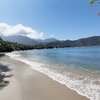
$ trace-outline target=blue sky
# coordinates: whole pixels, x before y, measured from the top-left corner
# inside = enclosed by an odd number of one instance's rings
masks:
[[[92,36],[99,35],[100,37],[100,17],[96,15],[98,14],[97,13],[100,9],[100,5],[95,5],[91,8],[89,5],[89,0],[0,0],[0,23],[5,23],[13,25],[21,24],[32,28],[38,31],[43,33],[43,38],[46,38],[55,37],[58,39],[75,39]]]

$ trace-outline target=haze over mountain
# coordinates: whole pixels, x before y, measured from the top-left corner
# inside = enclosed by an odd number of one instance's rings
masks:
[[[5,41],[13,42],[16,43],[20,44],[33,45],[42,44],[54,42],[58,41],[60,41],[54,38],[50,38],[42,40],[43,39],[32,39],[28,37],[19,35],[5,36],[1,35],[0,37]]]
[[[51,47],[74,47],[87,46],[91,46],[100,45],[100,36],[96,36],[85,38],[80,39],[76,40],[66,40],[60,41],[62,40],[58,40],[55,38],[50,38],[42,40],[43,39],[32,39],[28,37],[24,36],[16,35],[17,36],[13,35],[15,36],[0,36],[4,41],[14,42],[15,43],[29,45],[45,45]]]
[[[23,36],[18,35],[14,36],[0,36],[4,41],[7,41],[16,43],[20,44],[24,44],[28,45],[29,43],[30,45],[34,44],[32,45],[36,44],[36,41],[30,38]]]

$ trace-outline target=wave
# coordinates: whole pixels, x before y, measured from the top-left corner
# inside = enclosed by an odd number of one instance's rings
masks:
[[[51,69],[47,67],[43,67],[41,66],[46,66],[45,64],[31,61],[28,61],[28,59],[24,59],[20,57],[22,56],[18,55],[14,55],[13,53],[8,53],[10,54],[6,54],[13,59],[15,59],[23,62],[31,66],[31,68],[48,76],[54,80],[60,83],[61,84],[65,85],[69,88],[76,91],[78,94],[85,96],[92,100],[100,100],[99,95],[100,97],[100,85],[94,84],[91,79],[90,79],[87,77],[82,80],[78,80],[78,79],[74,77],[70,77],[68,74],[64,75],[60,73],[56,72],[58,71],[52,70]]]

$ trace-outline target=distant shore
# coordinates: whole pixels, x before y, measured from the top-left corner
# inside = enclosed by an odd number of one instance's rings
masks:
[[[13,76],[12,77],[7,79],[10,82],[9,85],[4,88],[5,89],[0,90],[0,100],[89,100],[89,99],[76,93],[76,92],[57,82],[51,79],[47,76],[34,70],[30,69],[29,65],[26,64],[22,62],[14,60],[8,57],[9,56],[0,55],[1,56],[0,61],[10,64],[13,70],[12,71]]]

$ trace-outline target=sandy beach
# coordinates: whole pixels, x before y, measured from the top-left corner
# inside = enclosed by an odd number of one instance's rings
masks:
[[[1,90],[0,91],[0,100],[89,100],[89,99],[85,97],[80,95],[74,91],[59,83],[53,80],[47,76],[41,73],[31,69],[28,65],[22,62],[15,60],[12,59],[7,56],[4,56],[0,58],[0,62],[4,62],[8,64],[9,64],[12,69],[13,70],[9,73],[13,74],[13,76],[9,78],[8,78],[4,80],[9,80],[9,84],[6,86]]]

